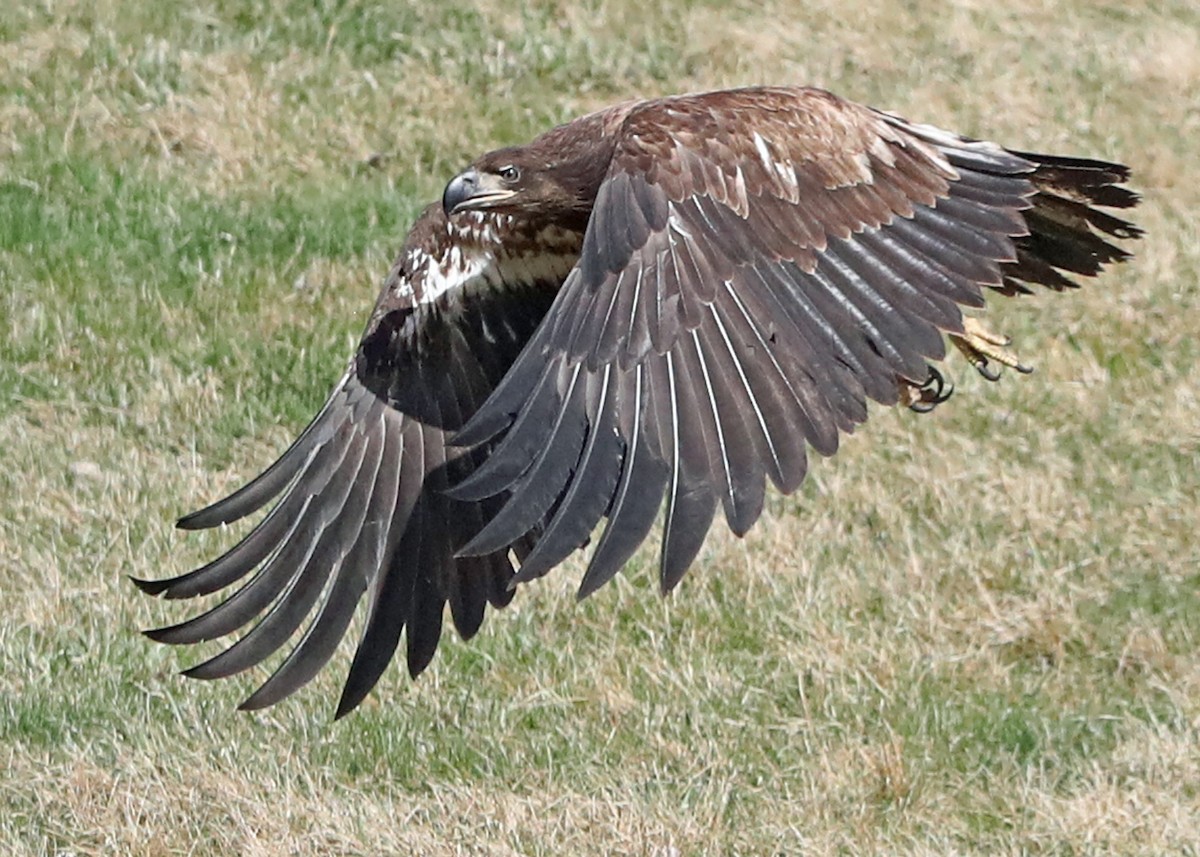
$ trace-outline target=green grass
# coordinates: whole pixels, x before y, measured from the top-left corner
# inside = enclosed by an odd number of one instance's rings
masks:
[[[1200,309],[1199,169],[1200,15],[1191,3],[900,3],[536,2],[526,3],[158,2],[10,3],[0,13],[0,619],[0,852],[36,854],[1010,854],[1195,853],[1200,849],[1200,658],[1198,313]],[[347,653],[295,698],[255,716],[234,711],[252,682],[187,683],[175,673],[204,656],[153,645],[136,631],[180,618],[184,607],[140,597],[124,578],[172,575],[214,557],[234,533],[178,534],[171,521],[256,474],[311,416],[352,350],[380,280],[414,215],[469,158],[620,98],[757,82],[811,82],[918,119],[1024,148],[1123,159],[1145,195],[1138,260],[1077,293],[995,302],[992,315],[1038,372],[989,386],[955,361],[956,397],[930,417],[880,411],[791,498],[770,497],[766,516],[743,541],[715,531],[680,592],[660,600],[649,548],[610,587],[576,605],[577,560],[526,589],[468,645],[448,635],[431,669],[414,684],[394,668],[355,716],[331,723]]]

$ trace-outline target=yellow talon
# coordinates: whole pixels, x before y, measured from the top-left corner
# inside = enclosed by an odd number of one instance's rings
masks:
[[[990,332],[976,318],[968,317],[963,320],[963,334],[950,334],[949,338],[985,379],[996,382],[1000,376],[1000,369],[989,366],[989,361],[1012,368],[1024,374],[1032,372],[1032,368],[1022,363],[1016,353],[1008,348],[1011,343],[1011,338]]]

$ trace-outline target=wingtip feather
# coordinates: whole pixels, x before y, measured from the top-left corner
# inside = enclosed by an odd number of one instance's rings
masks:
[[[166,579],[154,580],[139,578],[132,575],[127,575],[127,578],[143,593],[153,596],[158,596],[167,590],[171,584],[173,579],[170,578]]]
[[[173,638],[173,633],[177,627],[176,625],[162,627],[144,630],[141,633],[146,637],[156,642],[171,645],[178,644]]]
[[[175,523],[175,528],[187,531],[193,531],[211,528],[219,525],[224,522],[212,520],[206,514],[212,507],[210,506],[203,509],[180,516]]]

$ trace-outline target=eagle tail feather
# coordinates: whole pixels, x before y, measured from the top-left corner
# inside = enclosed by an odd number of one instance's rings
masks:
[[[1079,285],[1070,275],[1097,276],[1106,265],[1130,259],[1132,254],[1107,240],[1105,235],[1120,239],[1137,239],[1143,231],[1127,221],[1103,211],[1097,207],[1128,208],[1138,203],[1139,195],[1120,184],[1129,178],[1130,172],[1126,166],[1109,162],[1014,152],[1031,163],[1035,168],[1027,177],[1035,191],[1029,200],[1031,207],[1023,212],[1029,235],[1015,237],[1018,260],[1004,266],[1004,282],[998,291],[1005,294],[1029,293],[1021,283],[1035,283],[1059,292]]]

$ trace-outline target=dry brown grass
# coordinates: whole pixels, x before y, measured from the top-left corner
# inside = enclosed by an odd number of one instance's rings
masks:
[[[441,7],[202,2],[184,9],[105,0],[0,10],[0,204],[27,213],[0,220],[19,240],[0,233],[0,663],[0,852],[38,854],[1096,854],[1194,853],[1200,849],[1200,659],[1196,658],[1200,404],[1195,381],[1200,283],[1200,149],[1200,19],[1188,3],[1009,2],[647,4],[618,0]],[[989,386],[956,363],[956,398],[928,418],[881,411],[792,498],[777,498],[746,540],[715,531],[690,577],[671,600],[654,597],[649,551],[614,585],[576,606],[579,560],[526,590],[469,645],[449,639],[432,670],[412,685],[394,669],[362,712],[334,726],[327,717],[345,659],[296,699],[252,718],[231,711],[249,683],[186,684],[173,673],[186,659],[134,635],[179,613],[133,594],[123,576],[160,576],[208,559],[232,534],[180,537],[168,527],[175,514],[230,490],[284,445],[339,370],[408,217],[464,158],[622,97],[757,82],[811,82],[916,118],[1028,148],[1116,157],[1134,165],[1146,235],[1135,263],[1078,293],[997,303],[993,313],[1038,372]],[[55,240],[19,232],[27,215]]]

